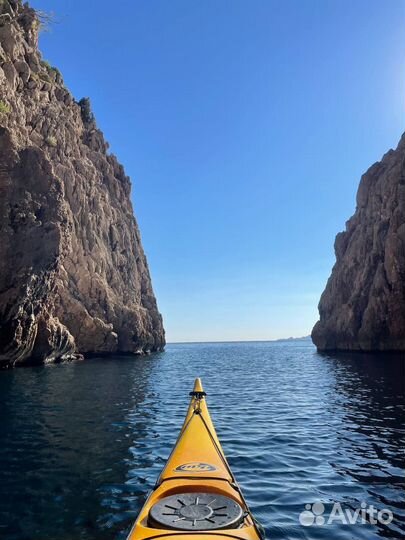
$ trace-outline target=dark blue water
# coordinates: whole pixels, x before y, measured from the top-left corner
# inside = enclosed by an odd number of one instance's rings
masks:
[[[97,359],[63,365],[22,369],[0,373],[0,538],[10,540],[123,540],[166,459],[182,424],[194,378],[201,375],[207,392],[211,414],[229,461],[255,514],[265,527],[270,539],[347,539],[402,538],[405,534],[404,487],[405,410],[405,359],[392,356],[348,355],[341,357],[319,355],[308,341],[271,343],[209,344],[168,345],[166,352],[144,358]],[[390,510],[394,516],[391,524],[344,524],[340,521],[326,522],[335,502],[352,511],[365,505]],[[298,517],[306,506],[317,501],[324,503],[325,525],[302,526]]]

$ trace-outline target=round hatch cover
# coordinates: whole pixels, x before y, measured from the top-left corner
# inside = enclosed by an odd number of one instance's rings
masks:
[[[153,527],[186,530],[206,530],[232,528],[238,527],[243,520],[243,511],[240,505],[230,498],[212,493],[208,493],[192,492],[179,494],[167,497],[160,500],[151,508],[148,519],[149,525]]]

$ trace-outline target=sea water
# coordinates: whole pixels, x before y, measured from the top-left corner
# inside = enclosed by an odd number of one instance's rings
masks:
[[[405,357],[391,355],[348,354],[342,355],[318,354],[309,340],[298,341],[188,344],[170,344],[163,353],[142,357],[101,358],[66,364],[19,369],[0,373],[0,538],[8,540],[123,540],[164,464],[181,427],[195,377],[202,377],[211,415],[231,467],[255,516],[264,526],[269,539],[370,539],[404,537]]]

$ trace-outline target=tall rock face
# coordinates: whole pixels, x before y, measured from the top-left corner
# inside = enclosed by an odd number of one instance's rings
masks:
[[[320,319],[313,329],[312,338],[319,350],[405,351],[405,137],[404,133],[396,150],[390,150],[380,162],[374,164],[362,177],[357,195],[357,206],[354,216],[346,223],[346,231],[338,234],[335,241],[336,263],[319,304]]]
[[[82,353],[138,353],[161,350],[165,343],[163,326],[151,285],[151,279],[130,200],[130,181],[115,157],[108,153],[108,145],[96,125],[87,99],[76,102],[64,85],[59,71],[42,60],[37,45],[40,22],[34,10],[18,0],[2,0],[0,7],[0,367],[61,360]]]

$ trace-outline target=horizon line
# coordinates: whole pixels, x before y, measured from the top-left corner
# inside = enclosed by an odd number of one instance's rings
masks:
[[[247,343],[264,342],[262,343],[268,342],[289,341],[298,340],[311,339],[311,335],[306,335],[308,336],[296,337],[281,338],[269,339],[256,339],[234,340],[207,340],[201,341],[203,340],[177,341],[167,341],[166,344],[188,344],[221,343]]]

